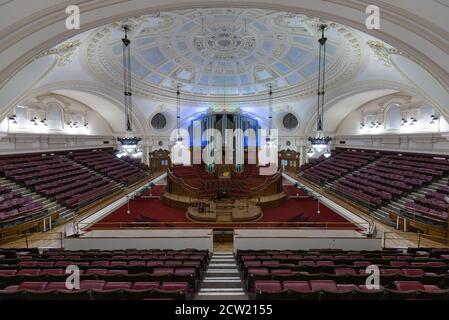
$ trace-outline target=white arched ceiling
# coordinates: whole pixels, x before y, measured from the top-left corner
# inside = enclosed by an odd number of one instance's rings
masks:
[[[83,91],[67,89],[61,89],[59,90],[53,90],[54,93],[69,97],[82,103],[87,105],[101,115],[108,123],[111,127],[112,131],[116,133],[121,133],[125,132],[125,124],[123,108],[119,107],[118,105],[111,102],[107,99],[100,96],[100,95]],[[140,128],[134,128],[135,130]]]
[[[422,89],[426,94],[428,99],[434,103],[437,107],[445,113],[446,117],[449,115],[449,93],[430,73],[411,60],[399,55],[391,55],[390,59],[395,66],[397,70],[401,72],[406,78],[418,88]]]
[[[74,0],[69,2],[64,0],[44,0],[31,2],[23,0],[13,0],[2,3],[0,13],[0,40],[0,58],[2,65],[0,72],[0,81],[1,85],[12,74],[16,72],[35,56],[47,49],[58,44],[80,32],[127,17],[166,10],[224,6],[229,7],[255,7],[289,11],[321,17],[347,25],[369,33],[412,55],[443,83],[449,84],[449,23],[448,18],[449,6],[446,1],[398,0],[383,1],[377,0],[279,0],[275,2],[266,0],[246,0],[245,2],[213,0],[204,1],[180,0],[118,0],[112,2],[100,0]],[[65,7],[69,4],[79,5],[81,12],[82,29],[73,31],[65,30]],[[381,30],[367,30],[365,26],[365,8],[373,3],[381,8]]]
[[[375,99],[397,92],[396,90],[388,89],[380,89],[378,90],[365,91],[359,93],[351,94],[345,98],[341,98],[336,102],[327,107],[324,114],[324,132],[335,133],[337,130],[339,125],[348,115],[356,110],[361,106]],[[316,128],[316,111],[313,118],[308,124],[306,132],[313,132]]]
[[[213,0],[192,2],[187,0],[154,0],[150,2],[143,0],[117,0],[112,3],[99,0],[94,0],[87,2],[79,0],[70,1],[70,4],[79,4],[81,9],[82,30],[76,31],[67,31],[64,27],[66,17],[64,11],[68,1],[36,1],[31,4],[24,1],[14,0],[0,4],[0,59],[2,63],[0,67],[0,83],[10,75],[18,70],[36,55],[47,49],[56,45],[80,32],[112,22],[119,21],[121,18],[168,10],[199,7],[253,7],[283,10],[325,18],[360,29],[390,43],[398,49],[409,53],[429,70],[430,83],[438,82],[432,75],[436,75],[442,83],[449,83],[448,71],[449,67],[449,23],[445,18],[449,8],[434,1],[423,6],[423,0],[394,0],[387,2],[374,0],[370,1],[342,0],[310,0],[298,1],[294,0],[264,1],[249,0],[242,3],[217,1]],[[365,8],[369,3],[381,6],[382,28],[378,31],[368,31],[364,26]],[[91,93],[87,90],[77,90],[67,89],[73,93],[77,92],[78,100],[83,102],[78,92],[91,97],[86,98],[86,104],[95,109],[99,98],[110,102],[107,98],[107,92],[103,92],[103,96]],[[117,116],[108,115],[110,125],[118,132],[123,132],[123,121]],[[337,107],[326,110],[326,121],[333,118],[337,119],[342,117],[339,112],[327,113],[331,110],[341,110]],[[146,121],[140,125],[142,133],[147,129],[148,117],[138,118]],[[449,113],[449,106],[441,103],[443,95],[441,93],[438,105],[443,108],[447,108],[445,114]],[[314,130],[314,121],[309,120],[308,130]],[[332,103],[339,101],[343,97],[341,92],[339,97],[335,97]],[[426,90],[426,96],[432,96],[432,90]],[[331,123],[329,131],[339,124]],[[342,99],[351,99],[345,95]],[[312,108],[309,113],[316,112]],[[100,110],[100,115],[105,113]],[[357,103],[356,98],[352,102]]]
[[[53,56],[45,56],[29,64],[12,77],[12,78],[5,86],[0,89],[0,121],[5,117],[5,111],[15,106],[20,101],[16,100],[22,96],[50,71],[56,62],[56,58]]]

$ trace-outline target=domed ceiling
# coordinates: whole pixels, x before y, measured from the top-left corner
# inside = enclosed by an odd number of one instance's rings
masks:
[[[269,84],[272,84],[280,95],[302,94],[315,94],[318,63],[318,27],[323,21],[303,15],[295,15],[283,12],[253,9],[219,9],[199,9],[184,11],[163,12],[157,15],[147,15],[116,23],[97,29],[90,38],[85,50],[85,63],[89,70],[98,78],[121,87],[123,72],[121,39],[124,35],[121,26],[126,23],[131,26],[132,66],[135,93],[145,96],[150,96],[154,94],[173,97],[176,85],[181,84],[183,93],[208,98],[218,98],[224,95],[237,97],[267,94]],[[329,39],[327,49],[328,86],[344,81],[354,76],[362,64],[360,42],[352,29],[334,23],[326,22],[329,27],[326,34]]]

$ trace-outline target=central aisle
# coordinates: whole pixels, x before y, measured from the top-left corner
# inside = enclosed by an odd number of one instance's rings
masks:
[[[214,252],[210,261],[203,280],[200,284],[200,288],[195,300],[247,300],[249,299],[245,292],[243,281],[242,281],[235,258],[232,252]]]

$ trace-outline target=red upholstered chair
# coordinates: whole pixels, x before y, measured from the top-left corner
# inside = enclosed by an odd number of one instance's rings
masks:
[[[381,269],[380,272],[381,275],[397,275],[402,274],[402,270],[398,269]]]
[[[323,290],[332,291],[337,291],[337,286],[335,281],[331,280],[311,280],[310,283],[310,285],[313,291]]]
[[[40,269],[22,269],[18,271],[16,275],[25,275],[36,276],[40,274]]]
[[[51,282],[47,284],[46,290],[70,290],[67,287],[65,282]]]
[[[254,261],[245,261],[245,264],[247,268],[257,268],[262,267],[262,265],[261,261],[256,261],[256,260]]]
[[[102,269],[93,268],[86,270],[85,275],[100,274],[106,274],[108,273],[108,269]]]
[[[335,274],[340,276],[349,275],[357,275],[357,273],[355,269],[351,268],[335,268],[334,271]]]
[[[383,291],[384,289],[384,287],[383,286],[379,286],[379,289],[370,289],[365,285],[359,285],[358,288],[359,290],[364,291],[370,292],[373,291]]]
[[[40,291],[44,291],[46,288],[48,283],[46,282],[24,282],[20,284],[18,288],[20,290],[27,290]]]
[[[177,275],[195,275],[196,271],[194,268],[176,268],[174,274]]]
[[[65,274],[65,271],[62,269],[41,269],[40,271],[40,275],[61,275]]]
[[[399,291],[409,291],[424,290],[424,287],[420,282],[416,281],[395,281],[394,284],[395,289]]]
[[[102,290],[106,282],[107,281],[99,280],[82,280],[80,283],[80,289],[83,290],[89,290],[93,289]]]
[[[411,276],[423,276],[425,275],[425,271],[421,269],[403,269],[402,271],[404,275]]]
[[[256,292],[259,291],[274,292],[278,292],[282,291],[282,286],[280,282],[275,280],[257,280],[259,281],[255,281],[255,288]]]
[[[371,265],[372,263],[368,261],[354,261],[353,265],[356,267],[367,267]]]
[[[289,290],[301,292],[307,292],[312,290],[309,283],[306,281],[284,281],[283,283],[283,287],[285,290]]]
[[[108,266],[110,265],[110,261],[103,261],[99,260],[101,261],[92,261],[90,264],[91,267],[97,267]]]
[[[447,264],[443,262],[431,261],[433,262],[427,262],[427,266],[432,267],[447,267]],[[413,266],[413,263],[412,264]]]
[[[15,275],[17,274],[17,270],[0,270],[0,276],[10,276]]]
[[[164,264],[162,260],[158,261],[154,261],[155,260],[151,261],[147,261],[146,266],[152,267],[156,267],[163,266]]]
[[[174,273],[174,269],[172,268],[154,268],[152,274],[155,275],[163,275],[172,274]]]
[[[358,290],[358,287],[356,285],[352,284],[337,284],[337,290],[342,292],[346,292],[356,290]]]
[[[31,267],[33,267],[37,265],[37,261],[21,261],[17,264],[20,266]]]
[[[279,275],[283,276],[288,275],[292,275],[293,273],[293,271],[289,269],[272,269],[271,272],[272,275]]]
[[[38,261],[36,264],[36,266],[41,267],[49,267],[54,266],[54,261]]]
[[[155,289],[159,289],[160,285],[159,282],[135,282],[132,286],[132,288],[130,289],[137,290],[144,290]]]
[[[408,267],[409,266],[409,262],[405,261],[390,261],[390,265],[393,267],[400,268],[404,267]]]
[[[248,274],[259,275],[265,276],[270,274],[269,270],[266,268],[249,268],[248,270]]]
[[[298,266],[316,266],[315,261],[308,260],[304,260],[302,261],[298,261]]]
[[[182,265],[182,261],[174,260],[168,260],[164,262],[164,267],[175,267],[180,266]]]
[[[128,270],[108,270],[107,274],[110,275],[128,275]]]
[[[179,290],[186,291],[188,290],[188,283],[184,282],[163,282],[160,288],[161,290],[168,291],[175,291]]]
[[[280,262],[275,260],[265,260],[267,261],[262,261],[262,267],[278,267],[280,264]]]
[[[102,290],[109,290],[126,289],[131,289],[132,285],[132,283],[130,282],[107,282],[104,286]]]

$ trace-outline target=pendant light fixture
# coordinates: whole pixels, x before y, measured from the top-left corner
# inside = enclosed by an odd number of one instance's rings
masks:
[[[139,158],[143,155],[139,145],[141,138],[136,137],[133,135],[132,124],[132,85],[131,80],[132,76],[131,67],[131,54],[130,49],[131,41],[128,37],[128,33],[130,29],[129,25],[124,25],[123,28],[125,35],[122,40],[123,56],[124,78],[124,91],[125,113],[125,124],[126,132],[125,137],[120,137],[117,139],[121,145],[120,150],[117,154],[117,157],[130,156],[134,158]]]
[[[322,24],[319,28],[321,32],[321,37],[319,40],[319,54],[318,77],[318,93],[317,116],[317,129],[315,137],[309,137],[308,140],[311,146],[310,150],[307,154],[312,157],[316,152],[320,153],[326,149],[328,149],[328,145],[332,140],[332,138],[328,136],[324,137],[323,127],[324,119],[325,91],[326,69],[326,47],[327,39],[324,34],[327,27],[327,25]],[[330,154],[330,152],[326,152],[326,154]]]

